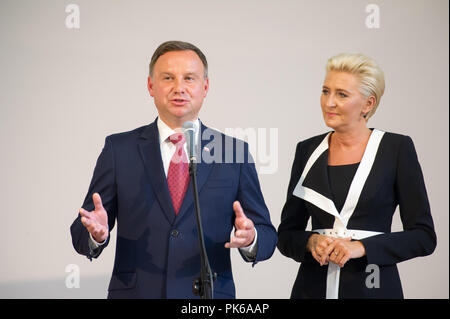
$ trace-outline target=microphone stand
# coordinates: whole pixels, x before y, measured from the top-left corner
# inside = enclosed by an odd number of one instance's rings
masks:
[[[196,218],[198,231],[198,236],[200,247],[200,262],[201,260],[200,278],[195,279],[193,283],[193,292],[195,295],[199,295],[201,299],[213,299],[213,283],[216,278],[216,273],[212,272],[208,259],[204,241],[203,229],[202,227],[198,193],[197,182],[197,164],[196,159],[193,155],[190,160],[189,167],[189,173],[192,181],[194,197],[194,202],[196,214]]]

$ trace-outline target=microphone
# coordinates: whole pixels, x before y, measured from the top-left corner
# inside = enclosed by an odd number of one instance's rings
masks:
[[[207,251],[206,251],[201,217],[199,197],[197,182],[197,163],[195,141],[195,134],[197,129],[194,123],[189,121],[183,123],[182,127],[186,139],[189,158],[189,173],[193,190],[194,200],[194,204],[200,250],[200,277],[195,279],[194,279],[192,288],[195,295],[199,296],[203,299],[213,299],[213,285],[216,275],[212,270],[208,258]]]
[[[192,163],[197,161],[195,147],[195,136],[196,128],[195,124],[191,121],[186,121],[188,122],[184,122],[182,126],[187,144],[188,153],[189,161]]]

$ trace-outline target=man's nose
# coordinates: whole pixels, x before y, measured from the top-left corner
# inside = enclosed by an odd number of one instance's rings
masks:
[[[177,78],[174,84],[174,93],[178,93],[180,94],[185,93],[185,84],[182,78]]]

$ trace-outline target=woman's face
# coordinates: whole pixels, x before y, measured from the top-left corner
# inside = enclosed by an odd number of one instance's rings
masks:
[[[362,116],[367,113],[372,109],[374,102],[374,97],[365,98],[359,91],[360,81],[357,76],[347,72],[331,71],[328,72],[324,81],[322,93],[320,101],[324,119],[327,126],[337,131],[346,131],[366,124],[366,119]]]

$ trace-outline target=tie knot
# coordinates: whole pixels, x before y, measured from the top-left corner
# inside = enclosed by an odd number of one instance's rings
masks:
[[[169,136],[169,139],[173,144],[178,145],[183,145],[185,142],[185,137],[183,133],[176,133]]]

